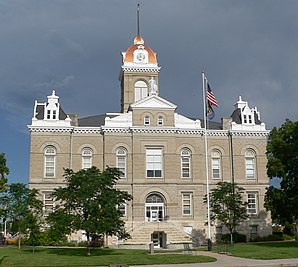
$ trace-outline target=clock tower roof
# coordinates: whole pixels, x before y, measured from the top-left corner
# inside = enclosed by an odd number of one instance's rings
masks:
[[[146,61],[144,62],[151,64],[157,64],[157,59],[156,54],[150,47],[146,45],[144,40],[141,36],[137,35],[134,39],[134,44],[129,47],[125,52],[122,52],[123,58],[123,63],[131,63],[135,62],[135,52],[138,50],[144,50],[148,56]]]

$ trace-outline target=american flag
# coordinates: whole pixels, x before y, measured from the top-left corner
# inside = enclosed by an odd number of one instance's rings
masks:
[[[207,83],[207,98],[206,96],[208,103],[209,107],[210,106],[212,105],[218,107],[218,103],[215,97],[215,96],[212,91],[210,87],[209,83]]]

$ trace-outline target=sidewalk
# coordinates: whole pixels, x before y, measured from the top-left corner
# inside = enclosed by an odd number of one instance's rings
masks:
[[[203,263],[181,264],[177,264],[173,265],[169,264],[163,265],[134,265],[134,267],[191,267],[253,267],[257,266],[272,267],[298,267],[298,258],[286,259],[264,260],[259,260],[242,258],[230,256],[225,254],[221,254],[204,251],[199,251],[197,255],[201,255],[213,257],[217,259],[217,261],[208,263]]]

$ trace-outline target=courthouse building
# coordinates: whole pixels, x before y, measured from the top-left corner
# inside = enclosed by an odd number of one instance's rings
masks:
[[[203,202],[207,186],[206,172],[205,131],[207,136],[208,181],[210,189],[214,188],[219,181],[230,181],[234,179],[236,183],[245,188],[243,199],[248,202],[247,212],[250,217],[238,227],[237,231],[247,235],[247,239],[271,234],[271,218],[264,208],[264,196],[269,183],[266,173],[266,145],[268,132],[257,108],[250,108],[247,102],[239,97],[233,107],[231,102],[231,112],[219,122],[209,122],[206,131],[203,120],[190,118],[176,113],[177,106],[162,97],[162,88],[158,87],[160,69],[155,52],[145,43],[143,37],[137,36],[132,44],[122,55],[123,61],[119,78],[121,91],[121,105],[119,113],[108,113],[84,118],[80,118],[79,114],[68,114],[63,110],[55,90],[48,96],[46,102],[35,102],[32,123],[28,127],[31,134],[29,187],[38,189],[42,195],[46,213],[51,212],[54,206],[51,196],[52,189],[64,185],[63,168],[70,168],[76,171],[80,169],[95,166],[102,170],[107,166],[119,168],[123,173],[117,184],[118,188],[133,195],[133,200],[119,207],[131,238],[125,241],[112,238],[110,242],[116,245],[147,245],[152,242],[158,247],[174,247],[191,240],[192,233],[199,234],[203,239],[208,237],[207,220],[207,206]],[[211,227],[211,238],[213,242],[227,230],[219,222]]]

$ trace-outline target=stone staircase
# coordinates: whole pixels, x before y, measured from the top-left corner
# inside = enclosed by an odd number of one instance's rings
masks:
[[[126,245],[144,245],[144,244],[148,245],[151,241],[151,234],[154,232],[164,232],[166,235],[167,244],[176,244],[191,243],[191,235],[184,231],[183,227],[172,221],[157,221],[155,222],[141,222],[133,228],[128,231],[131,236],[132,237],[121,244]]]

